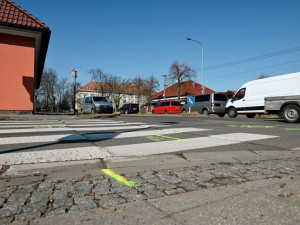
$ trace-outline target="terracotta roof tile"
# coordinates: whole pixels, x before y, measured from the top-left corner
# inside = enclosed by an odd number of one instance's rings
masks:
[[[92,91],[99,90],[99,84],[96,82],[89,82],[89,83],[80,88],[79,91]],[[132,94],[130,93],[134,94],[137,93],[137,89],[135,85],[134,85],[129,84],[125,85],[125,93],[128,94]],[[109,89],[109,87],[107,83],[103,83],[104,85],[103,84],[104,89]],[[122,87],[121,89],[123,89]]]
[[[197,95],[201,94],[202,90],[202,85],[191,80],[183,82],[181,82],[180,92],[181,96],[193,95]],[[173,97],[178,96],[178,88],[177,83],[165,89],[167,90],[166,91],[166,97]],[[154,96],[158,99],[163,98],[164,90],[163,90],[159,92]],[[206,87],[205,89],[205,93],[213,93],[216,92]]]
[[[49,28],[42,22],[22,8],[10,0],[0,0],[0,23],[5,23],[13,25],[20,25],[29,28],[35,28],[45,30],[49,30]]]

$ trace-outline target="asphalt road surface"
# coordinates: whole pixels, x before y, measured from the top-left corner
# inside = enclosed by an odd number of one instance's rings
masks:
[[[196,197],[203,190],[212,190],[212,195],[220,194],[217,187],[235,185],[266,179],[280,179],[286,176],[293,191],[293,196],[299,196],[297,183],[299,173],[300,129],[299,124],[289,124],[277,119],[220,118],[216,116],[207,117],[182,115],[123,115],[115,118],[99,119],[90,119],[74,118],[70,116],[48,117],[40,120],[8,121],[0,121],[0,224],[20,223],[33,224],[41,218],[42,224],[52,224],[53,216],[67,216],[70,225],[79,219],[76,212],[98,208],[103,211],[134,202],[165,201],[173,195],[178,205],[186,195],[180,194],[194,192]],[[293,215],[282,218],[288,224],[296,224],[298,206],[292,202],[296,199],[292,198],[287,208],[275,207],[276,214],[287,215],[287,211]],[[190,215],[177,219],[176,224],[186,224],[185,218],[189,221]],[[269,224],[273,222],[273,215],[266,214]],[[130,210],[131,215],[135,215],[136,208]],[[43,221],[44,217],[49,218],[48,222]],[[263,210],[268,206],[259,205]],[[117,220],[113,224],[121,224]],[[227,197],[222,194],[225,202]],[[199,198],[198,205],[203,201]],[[274,198],[279,198],[277,193]],[[108,218],[105,213],[103,218]],[[295,184],[291,186],[293,179]],[[122,216],[122,220],[128,215]],[[292,222],[287,221],[291,218]]]
[[[53,162],[100,159],[106,160],[111,159],[162,154],[225,151],[269,151],[284,151],[289,150],[300,151],[300,128],[299,123],[293,124],[286,123],[280,120],[256,118],[252,119],[244,118],[219,118],[215,116],[203,117],[164,115],[147,116],[131,115],[123,115],[113,119],[94,119],[90,120],[80,119],[28,121],[0,121],[0,150],[1,156],[0,165],[14,165],[30,163]]]

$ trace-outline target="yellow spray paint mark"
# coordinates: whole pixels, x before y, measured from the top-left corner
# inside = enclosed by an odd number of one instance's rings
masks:
[[[155,141],[159,142],[157,141],[162,141],[171,139],[175,140],[188,141],[187,139],[184,139],[172,137],[161,135],[158,135],[154,136],[148,136],[145,138]]]
[[[176,138],[162,135],[157,135],[157,136],[169,139],[178,140],[185,141],[189,141],[186,139]]]
[[[120,182],[124,183],[126,185],[131,187],[136,186],[140,186],[140,184],[135,183],[132,181],[131,181],[120,175],[115,173],[115,172],[110,169],[102,169],[101,171],[105,173],[107,175],[115,179]]]
[[[65,126],[64,125],[58,126],[52,126],[49,125],[45,126],[37,126],[33,128],[65,128]]]
[[[289,130],[293,131],[296,130],[300,130],[300,128],[284,128],[284,130]]]
[[[270,126],[256,125],[228,125],[228,127],[232,127],[247,128],[276,128],[274,126]]]

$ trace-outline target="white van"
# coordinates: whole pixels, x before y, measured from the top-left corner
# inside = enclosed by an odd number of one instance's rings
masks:
[[[257,114],[264,114],[264,97],[288,96],[299,95],[300,93],[300,72],[296,73],[283,75],[251,81],[244,84],[226,105],[226,111],[230,117],[234,118],[239,114],[245,114],[249,118],[253,118]]]
[[[98,113],[113,113],[113,106],[111,102],[109,102],[108,98],[104,96],[96,96],[92,97],[85,97],[82,99],[81,110],[82,113],[93,113],[91,114]]]

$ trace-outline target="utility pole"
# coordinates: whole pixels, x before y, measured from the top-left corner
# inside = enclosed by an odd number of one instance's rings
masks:
[[[166,75],[162,75],[164,78],[164,100],[166,100],[166,91],[165,90],[166,86],[165,82],[166,84]]]

